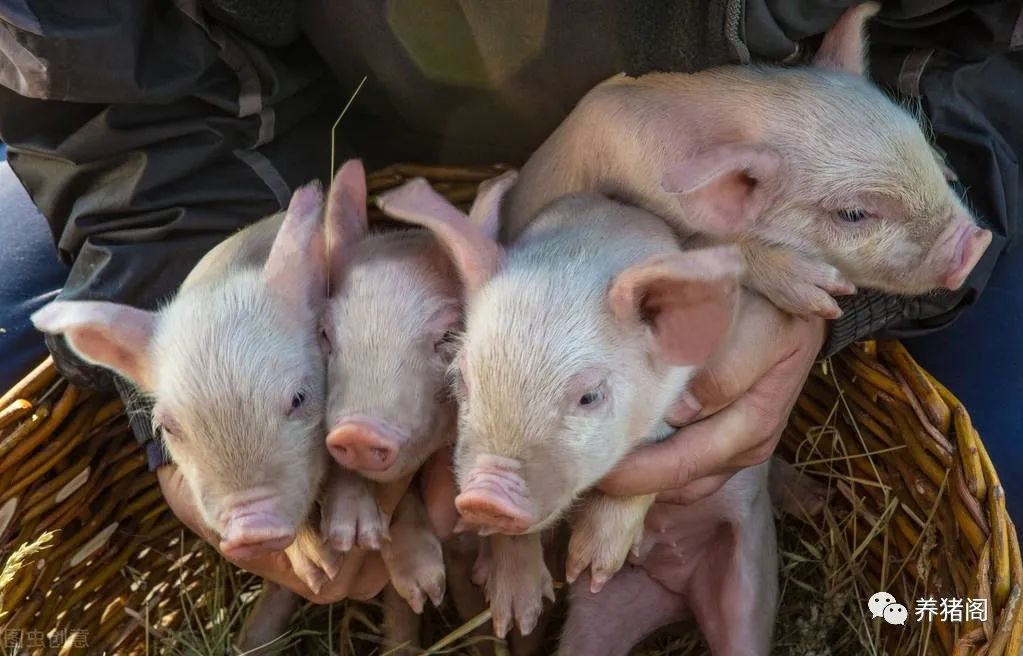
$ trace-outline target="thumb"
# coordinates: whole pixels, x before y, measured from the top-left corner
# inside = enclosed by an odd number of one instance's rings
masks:
[[[748,414],[737,404],[709,418],[681,429],[665,441],[639,447],[626,456],[597,486],[600,490],[613,496],[654,494],[684,486],[692,481],[714,474],[736,471],[729,463],[741,446],[737,444],[748,432]]]
[[[695,375],[666,417],[669,423],[679,426],[700,420],[716,413],[742,396],[776,364],[788,351],[778,348],[778,340],[783,337],[779,321],[786,319],[762,297],[747,293],[743,295],[739,313],[728,340],[719,350]]]

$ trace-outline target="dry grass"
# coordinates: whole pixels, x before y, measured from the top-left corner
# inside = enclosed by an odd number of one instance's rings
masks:
[[[52,543],[57,534],[54,530],[42,534],[34,541],[19,545],[5,560],[0,573],[0,609],[4,608],[4,600],[5,594],[15,580],[16,575],[22,568],[27,566],[42,552],[52,547]],[[15,656],[23,652],[19,646],[9,646],[5,637],[1,631],[0,636],[4,638],[0,646],[0,654],[7,656]],[[9,615],[8,611],[0,610],[0,629],[6,627],[5,621]]]
[[[294,656],[329,654],[341,656],[387,656],[400,653],[404,656],[412,652],[402,647],[385,647],[382,635],[382,609],[377,602],[345,602],[321,606],[306,603],[294,617],[292,630],[274,643],[250,652],[240,652],[231,642],[240,629],[260,590],[261,584],[258,577],[239,570],[223,561],[212,548],[202,546],[198,553],[181,556],[182,560],[202,570],[203,576],[197,577],[190,571],[189,581],[202,580],[206,583],[200,588],[193,584],[180,586],[170,604],[160,604],[161,613],[151,613],[143,609],[125,609],[146,631],[147,653],[171,656],[221,656],[225,654],[255,654],[276,653]],[[489,610],[465,623],[453,622],[450,609],[427,609],[423,622],[422,638],[432,646],[417,652],[424,654],[471,654],[473,645],[497,641],[468,634],[489,621]],[[165,588],[154,589],[151,598],[154,606]]]

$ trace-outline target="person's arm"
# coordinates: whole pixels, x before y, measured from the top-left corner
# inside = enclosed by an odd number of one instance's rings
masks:
[[[329,166],[329,119],[318,62],[301,43],[281,50],[261,49],[232,31],[207,22],[201,11],[191,14],[161,2],[84,2],[58,12],[47,11],[46,2],[26,2],[26,13],[6,14],[0,22],[0,137],[9,147],[10,165],[50,224],[60,258],[72,267],[59,299],[118,301],[151,310],[167,300],[200,257],[232,232],[286,206],[292,188],[315,177],[326,177]],[[47,340],[59,370],[78,385],[109,386],[111,376],[76,359],[59,338]],[[160,463],[161,450],[153,445],[146,413],[132,413],[134,432],[150,453],[153,466]],[[125,401],[138,402],[126,383],[117,382]]]

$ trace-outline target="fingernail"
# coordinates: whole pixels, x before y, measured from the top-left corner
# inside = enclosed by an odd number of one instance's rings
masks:
[[[684,423],[690,421],[698,416],[703,408],[702,404],[687,390],[682,392],[676,404],[672,419],[680,423]]]

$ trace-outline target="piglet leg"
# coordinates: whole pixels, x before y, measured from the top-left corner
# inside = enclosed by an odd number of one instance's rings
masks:
[[[460,617],[467,621],[487,608],[482,590],[474,582],[473,564],[479,560],[481,545],[486,540],[468,532],[451,536],[443,545],[443,554],[448,575],[448,586],[456,609]]]
[[[481,561],[479,557],[483,546],[488,544],[488,540],[471,533],[461,533],[446,540],[443,546],[447,575],[449,595],[453,602],[459,617],[463,622],[468,622],[486,609],[487,605],[481,586],[486,579],[486,572],[482,573],[482,579],[477,578],[478,571],[474,569],[477,562],[483,569],[489,567],[489,561]],[[493,656],[498,653],[492,638],[493,629],[485,624],[475,630],[469,639],[475,643],[466,650],[467,656]],[[515,656],[525,656],[535,652],[527,651],[521,652],[516,650],[514,633],[509,642],[510,651]]]
[[[769,462],[768,488],[773,506],[790,515],[807,520],[818,515],[826,507],[828,490],[826,486],[777,456],[772,456]]]
[[[687,590],[692,610],[713,656],[768,656],[770,649],[778,597],[776,540],[769,496],[764,489],[754,501],[750,513],[740,520],[726,525],[694,569]]]
[[[374,497],[371,483],[355,472],[338,467],[332,467],[321,495],[321,528],[323,535],[335,549],[345,553],[355,546],[365,549],[379,550],[382,543],[388,539],[389,518],[381,512]]]
[[[558,656],[625,656],[635,644],[659,628],[684,619],[686,604],[682,596],[667,589],[653,579],[641,568],[627,564],[607,584],[599,594],[592,593],[585,573],[571,588],[568,614],[559,644]]]
[[[769,245],[749,240],[742,247],[746,265],[746,271],[743,282],[746,287],[760,293],[782,310],[797,316],[818,315],[827,319],[834,319],[841,315],[841,311],[833,296],[852,294],[856,289],[836,268],[821,260],[805,256],[793,250]]]
[[[382,545],[381,554],[390,575],[392,585],[417,614],[422,613],[427,596],[436,607],[442,602],[445,590],[445,573],[443,556],[440,543],[433,531],[421,502],[416,494],[410,492],[403,496],[396,509],[393,523],[390,529],[391,539]]]
[[[313,527],[306,522],[299,526],[294,542],[285,550],[296,576],[306,584],[314,593],[318,593],[327,582],[334,578],[340,569],[342,555],[324,542],[322,538]]]
[[[243,652],[249,654],[268,654],[274,652],[272,643],[286,633],[290,626],[292,617],[300,605],[300,598],[295,593],[275,583],[264,580],[262,589],[253,607],[248,614],[236,640],[237,647]],[[284,646],[283,642],[279,647]]]
[[[396,656],[403,656],[419,653],[420,627],[420,618],[410,607],[393,586],[387,585],[382,593],[383,621],[383,633],[385,641],[386,653]]]
[[[596,594],[622,566],[631,551],[636,549],[642,537],[645,517],[655,499],[655,495],[643,495],[627,497],[613,497],[601,494],[592,494],[573,522],[566,568],[567,581],[574,582],[588,567],[591,571],[590,590]]]
[[[554,602],[553,582],[544,559],[540,533],[513,536],[498,534],[489,535],[489,546],[481,549],[479,558],[474,568],[474,581],[482,582],[491,608],[494,631],[498,637],[504,638],[515,624],[522,635],[528,635],[536,626],[543,607],[544,597]]]

